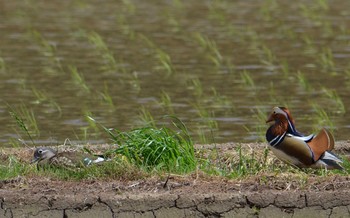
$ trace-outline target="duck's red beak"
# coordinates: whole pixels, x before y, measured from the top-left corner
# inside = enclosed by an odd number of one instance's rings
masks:
[[[266,123],[268,123],[275,120],[274,119],[273,112],[272,115],[271,113],[266,121]]]

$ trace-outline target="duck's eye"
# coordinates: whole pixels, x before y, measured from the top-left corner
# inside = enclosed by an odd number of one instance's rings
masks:
[[[38,151],[39,155],[40,154],[44,151],[40,149]]]

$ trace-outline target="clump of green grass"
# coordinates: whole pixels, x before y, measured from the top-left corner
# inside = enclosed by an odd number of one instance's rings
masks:
[[[20,176],[26,175],[31,172],[33,171],[30,165],[27,164],[20,161],[14,156],[9,156],[7,157],[0,157],[2,163],[0,165],[0,180],[10,179],[13,178]]]
[[[144,127],[125,132],[104,128],[109,134],[113,142],[119,145],[116,149],[110,151],[115,154],[124,156],[129,162],[134,164],[138,167],[147,170],[145,171],[159,170],[163,170],[171,172],[185,173],[194,170],[196,166],[196,160],[194,154],[194,150],[193,143],[184,124],[177,119],[173,124],[177,127],[177,131],[164,127],[159,128],[155,127]]]

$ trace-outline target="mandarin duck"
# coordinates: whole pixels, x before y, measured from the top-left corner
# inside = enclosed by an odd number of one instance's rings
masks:
[[[77,168],[82,167],[89,166],[92,164],[99,163],[105,161],[103,157],[91,155],[83,153],[73,152],[61,152],[59,153],[53,149],[48,147],[39,147],[41,148],[37,148],[34,152],[34,157],[31,163],[37,163],[37,167],[42,166],[48,165],[57,167],[70,168]]]
[[[302,168],[316,168],[339,169],[344,169],[341,165],[342,161],[334,154],[330,152],[334,147],[334,139],[331,133],[327,130],[323,128],[317,135],[312,134],[308,136],[305,136],[296,130],[294,121],[289,110],[284,107],[275,107],[265,123],[274,122],[268,129],[266,133],[266,138],[270,145],[270,147],[273,152],[278,158],[287,163]]]

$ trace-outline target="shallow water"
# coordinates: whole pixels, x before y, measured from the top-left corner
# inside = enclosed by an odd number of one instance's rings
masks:
[[[279,1],[169,1],[144,1],[138,0],[106,1],[8,1],[0,0],[0,113],[0,140],[4,146],[17,142],[17,138],[30,139],[19,128],[14,118],[9,115],[10,107],[19,114],[21,110],[33,112],[38,128],[37,132],[31,122],[25,119],[26,124],[36,143],[61,144],[67,139],[79,143],[109,142],[107,134],[102,133],[101,128],[90,125],[86,115],[90,115],[103,125],[121,130],[126,130],[144,125],[144,114],[150,114],[160,125],[169,123],[169,119],[163,119],[163,115],[174,114],[186,124],[196,142],[226,142],[230,141],[247,142],[262,140],[267,126],[264,120],[273,106],[281,105],[290,107],[300,131],[310,133],[325,125],[334,130],[336,140],[347,139],[350,126],[348,108],[350,104],[349,96],[350,86],[350,1],[297,1],[292,4]],[[74,74],[74,68],[82,76],[80,81]]]

